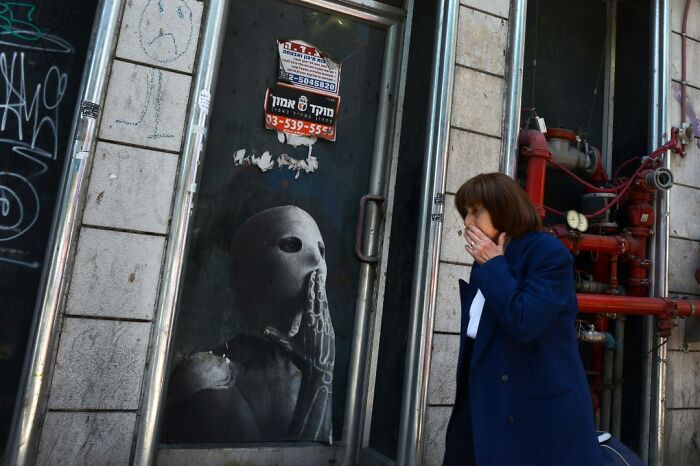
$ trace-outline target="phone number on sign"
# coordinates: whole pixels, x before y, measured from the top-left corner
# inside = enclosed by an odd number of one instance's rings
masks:
[[[332,127],[326,125],[311,123],[282,116],[271,115],[267,114],[266,118],[268,125],[280,130],[287,130],[301,134],[310,135],[332,135],[334,131]]]

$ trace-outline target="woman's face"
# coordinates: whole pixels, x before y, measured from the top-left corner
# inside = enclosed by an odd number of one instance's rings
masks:
[[[498,236],[500,232],[493,226],[492,220],[489,211],[479,204],[476,204],[467,208],[467,214],[464,220],[465,227],[474,226],[478,228],[493,241],[497,243]]]

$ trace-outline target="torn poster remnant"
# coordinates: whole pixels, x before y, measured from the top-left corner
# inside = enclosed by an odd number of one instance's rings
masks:
[[[317,158],[309,154],[305,160],[294,159],[286,154],[282,154],[277,158],[277,163],[280,168],[286,167],[290,170],[296,171],[295,179],[299,178],[301,171],[308,174],[317,170],[319,165]]]
[[[278,168],[286,168],[296,172],[295,179],[298,179],[302,171],[307,174],[315,172],[319,166],[318,159],[311,155],[311,145],[309,145],[309,153],[305,160],[299,160],[289,156],[288,154],[282,154],[277,158],[276,163]],[[262,155],[258,157],[253,154],[246,155],[246,148],[237,150],[232,154],[234,166],[238,167],[247,165],[256,166],[263,172],[270,170],[275,168],[275,161],[269,151],[265,151]]]

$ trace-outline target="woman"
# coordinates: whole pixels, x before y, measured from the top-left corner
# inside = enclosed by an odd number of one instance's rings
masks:
[[[503,174],[491,173],[476,176],[462,185],[456,195],[456,206],[464,220],[466,251],[475,259],[469,284],[460,279],[462,326],[455,404],[447,431],[444,465],[561,466],[569,465],[594,466],[603,464],[594,429],[590,396],[575,337],[574,323],[577,312],[572,256],[556,238],[540,231],[541,221],[526,194],[515,181]]]

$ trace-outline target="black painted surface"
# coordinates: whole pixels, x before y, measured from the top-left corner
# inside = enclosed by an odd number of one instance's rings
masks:
[[[50,0],[52,1],[0,2],[0,444],[3,448],[7,436],[37,294],[68,142],[70,129],[76,108],[76,101],[97,3],[93,0]]]
[[[360,264],[354,253],[355,230],[359,200],[368,190],[386,32],[365,23],[277,0],[232,1],[216,89],[212,99],[211,121],[203,164],[189,254],[184,277],[172,360],[174,364],[191,354],[218,346],[246,330],[242,324],[245,319],[241,306],[237,303],[229,267],[231,242],[237,229],[251,216],[272,207],[290,205],[300,207],[312,216],[323,238],[328,272],[326,286],[331,318],[335,331],[335,367],[333,379],[333,439],[341,438]],[[283,154],[303,162],[310,152],[307,146],[294,147],[280,142],[275,131],[265,129],[263,107],[266,89],[276,84],[278,71],[277,39],[303,40],[315,46],[342,64],[340,83],[340,109],[337,119],[337,140],[333,142],[319,139],[312,147],[311,154],[318,159],[318,169],[312,173],[296,173],[278,166],[265,172],[250,164],[235,165],[232,155],[244,148],[247,157],[261,157],[267,150],[275,161]],[[227,438],[190,439],[180,438],[179,442],[241,442],[242,438],[234,435]],[[251,293],[273,293],[277,284],[260,283]],[[276,439],[268,430],[256,439],[263,441]],[[160,440],[167,444],[176,441],[166,435]]]

